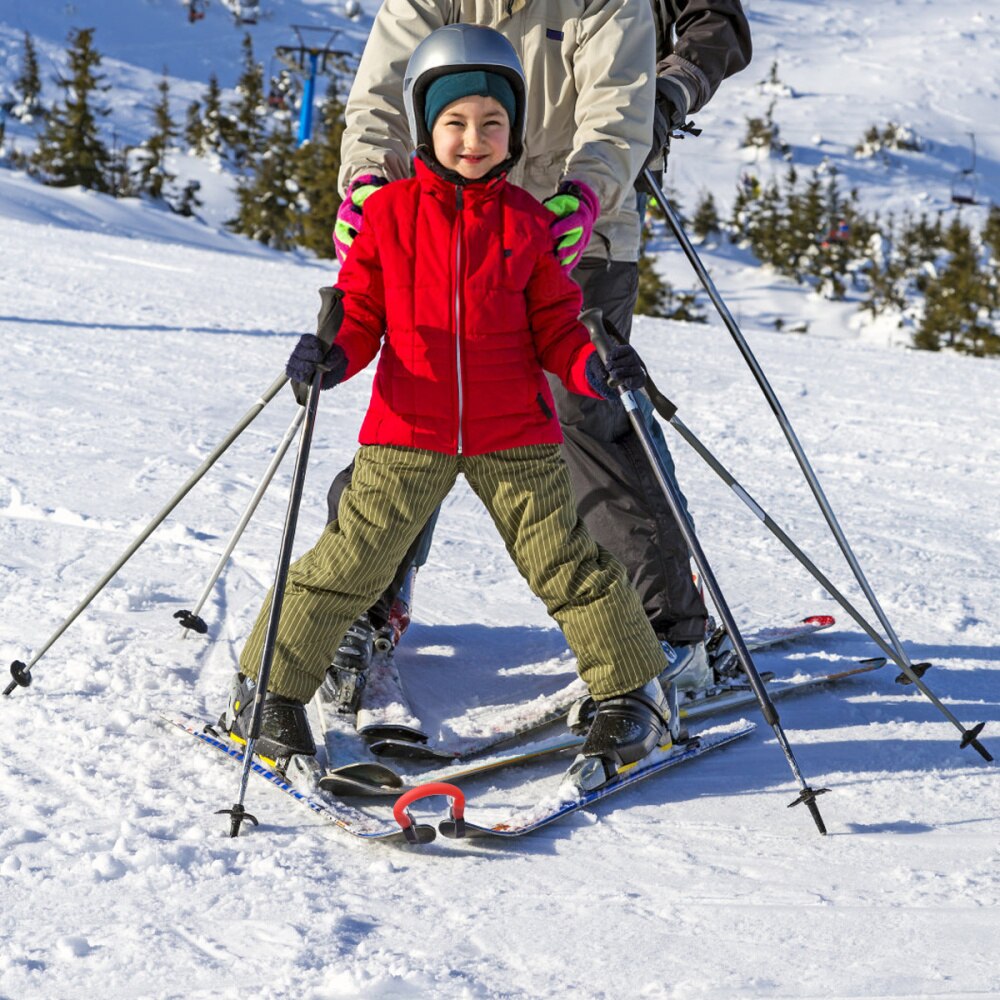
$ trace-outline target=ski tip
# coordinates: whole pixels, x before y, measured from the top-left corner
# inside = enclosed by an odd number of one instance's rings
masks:
[[[822,629],[830,627],[836,623],[835,617],[830,615],[814,615],[805,618],[801,621],[805,624],[813,625],[818,629]]]

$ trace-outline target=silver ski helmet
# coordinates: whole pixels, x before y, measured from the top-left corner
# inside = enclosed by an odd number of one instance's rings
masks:
[[[495,30],[484,26],[463,23],[444,26],[434,31],[419,43],[410,57],[404,75],[403,96],[411,137],[415,148],[432,145],[430,131],[426,122],[424,104],[427,88],[437,78],[454,73],[477,70],[498,74],[510,83],[515,99],[515,114],[511,126],[511,161],[516,161],[522,154],[526,123],[526,91],[524,74],[518,56],[510,42]]]

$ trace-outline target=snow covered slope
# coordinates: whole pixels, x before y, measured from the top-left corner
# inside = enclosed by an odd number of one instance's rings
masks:
[[[210,637],[182,639],[171,614],[194,602],[295,407],[282,393],[36,667],[34,686],[4,700],[0,800],[0,996],[450,996],[460,997],[975,996],[1000,990],[994,948],[998,926],[996,771],[957,746],[957,733],[887,670],[846,690],[785,703],[781,714],[807,777],[832,788],[821,804],[832,835],[821,841],[803,812],[785,810],[795,791],[770,732],[619,797],[509,850],[439,843],[422,852],[362,846],[342,838],[261,784],[247,795],[263,826],[232,842],[219,815],[235,799],[235,774],[156,725],[156,711],[177,707],[217,714],[238,649],[273,572],[289,472],[279,475],[206,609]],[[2,255],[0,439],[0,642],[6,662],[32,654],[279,372],[296,333],[309,327],[326,269],[293,260],[7,220]],[[1000,753],[998,458],[1000,411],[996,367],[969,359],[906,353],[822,338],[749,331],[910,656],[939,664],[927,679],[965,722],[988,721],[987,746]],[[418,591],[417,618],[399,662],[424,718],[556,688],[570,669],[560,637],[521,582],[471,494],[462,487],[449,499]],[[734,469],[748,488],[846,588],[845,575],[764,405],[723,330],[641,321],[636,340],[685,419]],[[681,443],[675,450],[703,538],[741,622],[748,626],[804,612],[837,611]],[[350,456],[369,377],[324,395],[300,534],[300,550],[320,531],[326,483]],[[793,673],[874,653],[872,645],[845,623],[809,651],[761,656],[760,667]],[[467,791],[491,801],[489,780]]]
[[[439,842],[420,850],[362,845],[339,835],[257,781],[246,800],[263,825],[232,841],[219,810],[236,799],[235,774],[155,722],[161,709],[218,714],[237,653],[274,571],[291,463],[280,472],[205,609],[209,636],[182,638],[172,613],[193,605],[296,408],[282,392],[35,668],[35,685],[0,701],[0,998],[265,997],[629,998],[983,997],[1000,995],[997,770],[958,745],[958,733],[888,668],[840,690],[781,703],[781,717],[807,778],[832,790],[820,800],[831,836],[820,839],[802,809],[785,809],[797,790],[767,726],[742,744],[642,785],[513,847]],[[0,169],[0,657],[29,659],[279,372],[297,335],[311,328],[329,265],[272,252],[139,204],[44,189]],[[821,318],[807,337],[768,332],[768,310],[800,294],[720,253],[711,265],[816,468],[867,573],[912,658],[936,663],[926,680],[966,724],[986,721],[985,745],[1000,755],[1000,375],[994,363],[891,349],[855,338],[825,302],[801,304]],[[848,146],[870,122],[897,116],[953,142],[954,159],[909,161],[892,175],[902,197],[946,199],[950,164],[961,165],[961,131],[943,111],[954,96],[977,122],[996,120],[996,15],[984,4],[823,4],[752,0],[758,55],[745,83],[731,80],[712,114],[719,127],[674,158],[677,190],[735,179],[742,117],[765,100],[754,88],[775,53],[801,119],[779,116],[786,139],[804,144],[818,131]],[[516,573],[475,498],[461,485],[447,501],[399,665],[420,713],[433,727],[462,709],[558,688],[572,668],[561,638]],[[639,320],[635,342],[683,418],[815,560],[863,607],[768,410],[724,328]],[[741,624],[749,627],[810,612],[838,613],[840,624],[810,647],[760,655],[758,666],[785,674],[848,663],[877,651],[678,438],[673,448],[703,542]],[[351,456],[371,373],[323,395],[296,551],[322,530],[328,481]],[[164,54],[142,51],[126,17],[141,9],[171,46],[207,27],[239,37],[218,6],[189,32],[178,3],[82,4],[108,55],[156,77]],[[27,27],[58,48],[68,21],[61,6],[13,2],[2,7],[4,39]],[[471,807],[509,795],[507,779],[468,785]],[[178,49],[170,70],[202,85],[195,53]],[[988,128],[978,137],[985,179],[1000,155]],[[847,60],[865,52],[884,65],[877,83]],[[331,8],[304,2],[284,10],[323,21]]]

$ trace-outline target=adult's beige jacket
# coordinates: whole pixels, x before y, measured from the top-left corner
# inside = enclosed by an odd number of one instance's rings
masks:
[[[527,83],[527,126],[523,157],[509,178],[541,200],[552,194],[562,179],[581,179],[596,192],[602,208],[587,254],[635,261],[639,247],[639,225],[633,184],[651,145],[657,57],[672,47],[669,39],[657,38],[672,24],[647,0],[385,0],[376,16],[348,102],[342,149],[341,192],[357,175],[373,171],[393,180],[410,176],[413,150],[403,103],[402,85],[405,67],[416,45],[437,27],[458,22],[481,24],[495,28],[511,41],[523,64]],[[690,112],[708,99],[701,88],[690,100]],[[672,72],[681,74],[692,69],[674,56]],[[693,6],[711,7],[711,0],[696,0]]]

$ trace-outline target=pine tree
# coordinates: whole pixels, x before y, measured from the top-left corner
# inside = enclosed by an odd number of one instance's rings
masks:
[[[206,133],[202,117],[201,103],[195,99],[188,106],[185,116],[185,124],[183,132],[183,136],[189,151],[197,155],[203,155],[206,138]]]
[[[697,205],[691,227],[693,235],[699,240],[703,241],[720,232],[721,228],[721,222],[715,201],[711,192],[706,192]]]
[[[1000,270],[1000,205],[991,205],[982,234],[983,243],[988,247],[991,253],[991,266]]]
[[[55,107],[50,114],[32,161],[33,168],[41,173],[45,182],[57,186],[79,186],[107,193],[110,189],[108,173],[109,153],[98,132],[97,118],[108,115],[110,109],[96,102],[94,97],[110,89],[103,81],[106,77],[98,72],[102,56],[92,47],[94,29],[75,29],[70,32],[68,53],[71,76],[57,80],[65,95],[62,104]]]
[[[41,94],[42,88],[37,55],[31,35],[25,31],[24,40],[24,51],[21,74],[14,83],[14,90],[19,99],[12,110],[13,115],[23,122],[28,123],[45,114],[41,104]]]
[[[295,245],[300,231],[296,204],[299,188],[296,179],[296,150],[290,115],[283,113],[278,117],[276,126],[268,138],[265,151],[247,162],[247,170],[237,190],[238,211],[236,217],[226,224],[230,229],[279,250],[291,250]]]
[[[203,102],[193,102],[188,109],[184,137],[191,151],[202,157],[212,154],[222,155],[225,146],[231,141],[233,130],[232,121],[223,113],[221,89],[216,74],[210,75]]]
[[[638,293],[634,310],[636,314],[669,319],[684,322],[706,322],[706,318],[697,305],[697,296],[695,292],[687,292],[675,293],[672,285],[657,272],[653,259],[646,251],[647,239],[645,232],[641,238],[640,253],[638,264]]]
[[[903,269],[912,283],[915,291],[923,293],[929,280],[928,269],[939,257],[942,251],[944,241],[943,226],[940,214],[932,223],[924,213],[915,223],[910,216],[906,217],[898,242],[898,255]]]
[[[668,316],[672,304],[673,294],[672,286],[658,274],[652,260],[645,250],[645,240],[644,238],[638,262],[638,292],[634,310],[635,314],[664,318]]]
[[[756,203],[760,197],[762,191],[759,179],[751,173],[745,171],[741,176],[737,189],[729,224],[731,242],[743,245],[749,245],[751,241],[751,232],[753,220],[756,210]]]
[[[874,319],[891,308],[902,310],[906,304],[905,294],[899,285],[903,275],[895,249],[896,237],[896,222],[894,216],[890,215],[885,226],[867,245],[867,289],[860,309],[870,312]]]
[[[302,231],[300,244],[309,248],[322,258],[334,258],[335,252],[331,234],[341,200],[337,185],[341,164],[340,149],[345,123],[345,108],[340,96],[335,76],[329,85],[325,99],[320,110],[320,135],[301,147],[297,153],[299,183],[301,188],[299,203]]]
[[[769,153],[775,152],[784,157],[789,157],[790,149],[787,144],[780,138],[780,128],[774,120],[774,114],[775,101],[772,100],[764,116],[760,117],[747,117],[746,122],[747,127],[742,143],[742,147],[764,149]]]
[[[169,99],[169,85],[165,70],[164,75],[158,86],[160,97],[153,109],[154,134],[141,144],[136,154],[138,165],[137,190],[159,201],[165,197],[165,187],[176,179],[176,175],[169,172],[166,166],[166,158],[171,146],[171,140],[178,134],[170,114]]]
[[[171,206],[174,212],[185,217],[191,217],[195,215],[195,210],[203,205],[198,195],[201,183],[197,180],[190,180],[185,185],[175,203]]]
[[[251,36],[246,34],[243,40],[243,70],[236,86],[238,98],[234,114],[229,125],[229,133],[226,137],[232,149],[235,164],[240,168],[263,151],[265,144],[265,121],[267,108],[264,93],[263,68],[254,58]]]
[[[787,227],[781,193],[777,183],[772,181],[764,189],[754,204],[750,219],[749,236],[751,247],[761,261],[777,267],[782,257],[782,248],[785,238],[784,234]]]
[[[127,145],[119,144],[117,132],[112,129],[112,142],[109,154],[109,159],[107,173],[110,193],[117,198],[124,198],[135,197],[138,193],[133,182],[129,161],[133,148]]]
[[[956,217],[945,232],[945,245],[950,256],[945,265],[929,283],[926,289],[924,315],[914,341],[916,347],[932,350],[948,347],[977,356],[1000,353],[1000,340],[991,317],[994,298],[988,275],[980,265],[978,249],[971,230]]]

